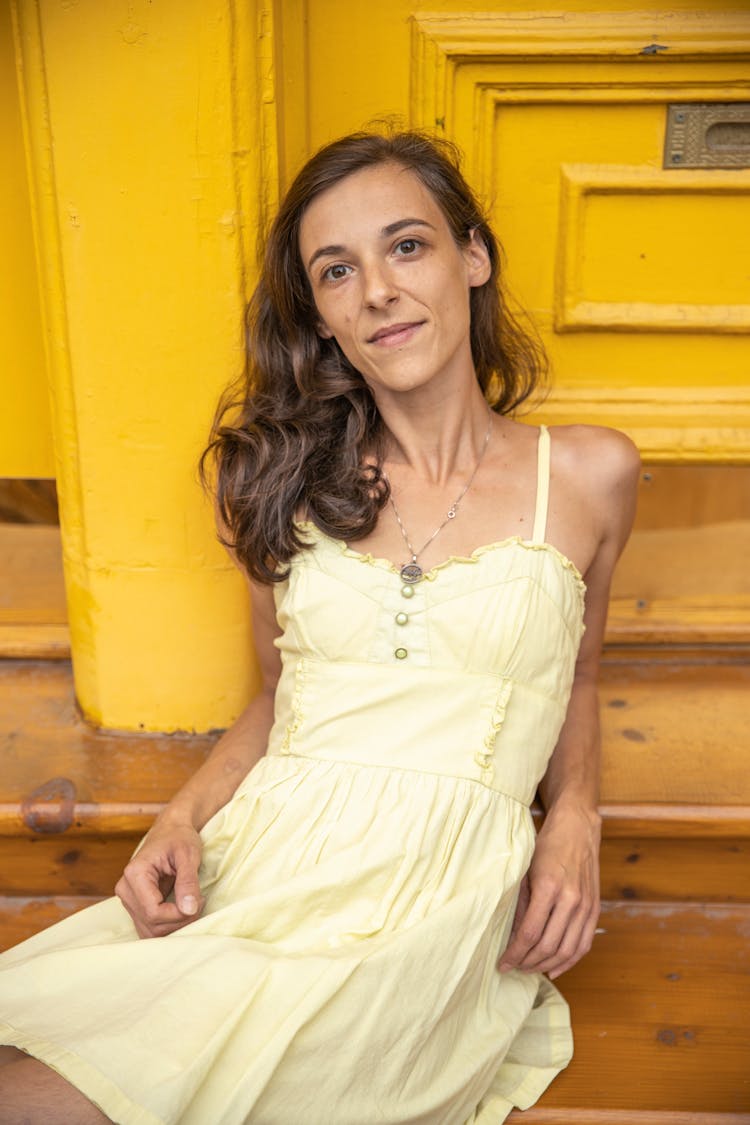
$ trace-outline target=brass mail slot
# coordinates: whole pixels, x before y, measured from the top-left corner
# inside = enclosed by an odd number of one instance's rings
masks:
[[[667,118],[663,168],[739,168],[750,167],[750,102],[728,103],[684,103],[667,105]]]

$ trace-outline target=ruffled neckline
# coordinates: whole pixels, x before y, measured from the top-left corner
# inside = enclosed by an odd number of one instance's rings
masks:
[[[431,567],[423,576],[423,580],[432,581],[440,571],[455,565],[475,564],[484,556],[499,550],[514,547],[545,552],[555,557],[564,570],[570,573],[583,594],[586,590],[586,584],[577,566],[554,545],[546,541],[535,542],[515,535],[480,546],[473,550],[470,555],[452,555]],[[310,520],[295,521],[300,528],[311,529],[322,541],[326,541],[340,550],[342,554],[361,563],[385,570],[398,575],[401,569],[391,560],[351,548],[346,542],[326,534]]]

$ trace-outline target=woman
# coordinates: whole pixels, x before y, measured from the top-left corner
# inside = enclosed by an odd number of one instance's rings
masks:
[[[531,1106],[572,1053],[567,1005],[551,982],[589,950],[598,914],[597,671],[611,574],[632,522],[639,457],[627,437],[598,427],[533,428],[510,417],[538,380],[541,355],[500,300],[498,246],[447,146],[408,134],[349,136],[325,148],[299,173],[274,223],[252,309],[249,378],[243,402],[227,405],[208,449],[217,461],[217,508],[223,538],[250,579],[256,644],[265,687],[158,819],[109,899],[25,943],[4,957],[2,1041],[15,1046],[0,1074],[0,1122],[235,1123],[500,1123],[513,1106]],[[528,807],[538,786],[547,814],[536,841]]]

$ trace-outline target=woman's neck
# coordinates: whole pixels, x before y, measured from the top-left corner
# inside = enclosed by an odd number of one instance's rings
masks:
[[[439,486],[443,485],[457,473],[466,473],[472,470],[486,442],[488,427],[494,420],[477,382],[463,393],[454,389],[448,399],[426,401],[423,395],[418,403],[410,396],[400,401],[393,396],[377,404],[385,427],[385,468],[393,467],[397,471],[409,470],[423,482]]]

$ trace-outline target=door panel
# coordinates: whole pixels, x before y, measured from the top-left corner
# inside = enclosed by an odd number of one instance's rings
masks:
[[[750,330],[750,170],[663,168],[669,103],[747,101],[750,96],[750,13],[598,13],[546,11],[521,19],[507,12],[479,18],[423,16],[414,19],[412,115],[417,123],[445,130],[467,151],[469,174],[490,201],[493,217],[507,252],[510,289],[533,316],[552,359],[556,389],[544,412],[550,418],[606,421],[632,432],[646,455],[707,460],[747,459],[750,418],[747,335]],[[706,390],[712,399],[711,417],[705,417]]]

